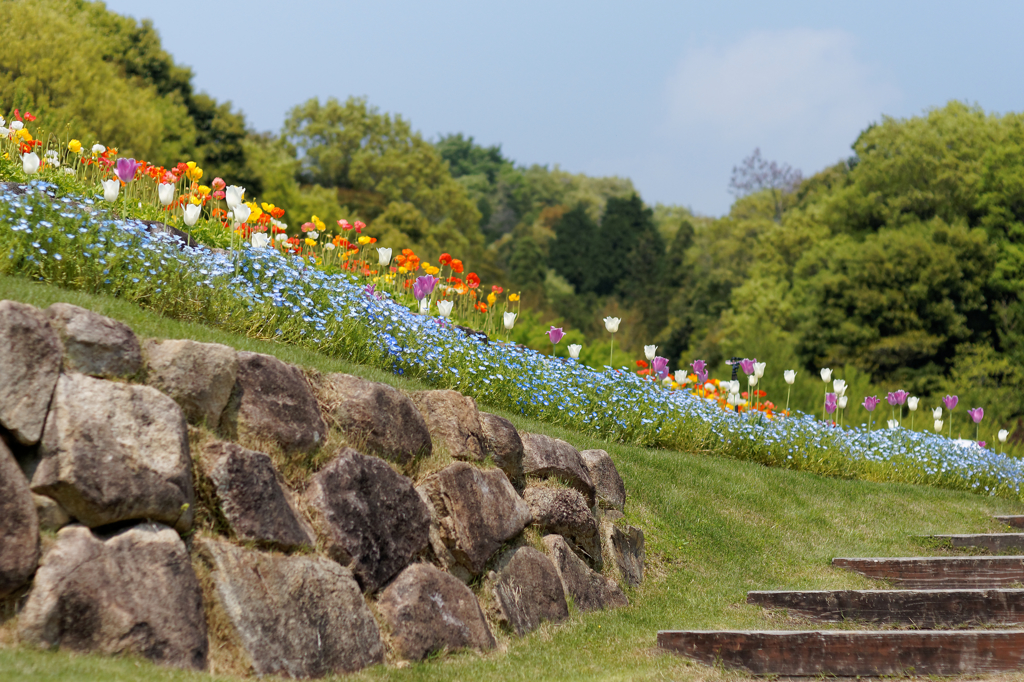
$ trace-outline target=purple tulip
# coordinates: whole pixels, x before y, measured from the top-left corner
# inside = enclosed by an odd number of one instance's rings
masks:
[[[974,423],[979,424],[982,420],[984,416],[984,410],[981,406],[968,411],[968,415],[970,416]]]
[[[432,292],[438,280],[438,279],[430,275],[425,275],[417,278],[413,287],[414,295],[417,300],[421,300]]]
[[[656,356],[652,361],[651,368],[654,373],[661,378],[665,378],[667,376],[668,370],[667,370],[669,362],[667,358]]]
[[[562,328],[558,328],[551,326],[548,335],[550,340],[553,344],[557,344],[563,337],[564,333]]]
[[[375,284],[370,284],[366,285],[363,289],[364,293],[371,296],[374,294],[375,290]]]
[[[894,392],[889,392],[886,397],[887,402],[892,406],[896,406],[898,399]]]
[[[750,375],[754,373],[754,365],[756,361],[756,357],[755,359],[744,359],[739,362],[740,366],[744,374]]]
[[[695,373],[699,373],[705,370],[706,366],[706,362],[702,360],[696,360],[690,364]]]
[[[958,398],[959,397],[955,396],[948,395],[943,398],[943,403],[948,411],[952,411],[956,406],[958,402]]]
[[[116,164],[116,174],[122,182],[126,184],[132,181],[135,176],[138,164],[133,158],[119,158]]]
[[[881,401],[878,397],[874,396],[869,396],[864,399],[863,405],[870,413],[874,410]]]
[[[825,408],[828,413],[831,414],[837,409],[837,401],[838,399],[836,393],[827,393],[825,399]]]
[[[909,397],[909,393],[901,389],[895,392],[895,397],[898,405],[902,406],[906,404],[907,398]]]

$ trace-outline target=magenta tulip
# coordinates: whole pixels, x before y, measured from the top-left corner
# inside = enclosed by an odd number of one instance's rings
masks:
[[[958,402],[958,398],[959,397],[955,396],[948,395],[943,398],[943,403],[947,410],[953,410],[956,406]]]
[[[909,393],[901,389],[894,393],[896,400],[896,404],[901,406],[906,404],[907,398],[909,397]]]
[[[132,158],[119,158],[116,164],[116,174],[120,180],[126,184],[130,182],[134,179],[138,165],[136,161]]]
[[[744,374],[750,375],[754,373],[754,365],[756,362],[756,358],[754,359],[744,359],[739,362],[740,366]]]
[[[669,372],[667,370],[669,362],[667,358],[656,356],[651,363],[651,368],[654,374],[661,378],[665,378]]]
[[[548,335],[550,340],[553,344],[557,344],[563,337],[564,333],[562,328],[558,328],[551,326]]]
[[[827,393],[825,399],[825,409],[829,415],[830,414],[834,413],[837,408],[838,397],[835,393]]]
[[[425,275],[417,278],[413,285],[414,295],[417,300],[421,300],[432,292],[438,280],[438,279],[430,275]]]
[[[692,368],[697,376],[697,381],[698,385],[702,385],[707,379],[708,374],[706,371],[706,362],[702,360],[697,360],[690,364]]]
[[[984,409],[980,407],[967,411],[969,415],[974,422],[974,423],[979,424],[982,420],[984,416]]]
[[[863,405],[870,413],[874,410],[881,401],[880,399],[875,396],[869,396],[864,399]]]

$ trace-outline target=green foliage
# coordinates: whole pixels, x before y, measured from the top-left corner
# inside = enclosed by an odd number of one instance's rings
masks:
[[[343,104],[332,98],[322,105],[316,97],[292,110],[284,125],[283,138],[299,160],[298,179],[303,183],[339,190],[339,203],[377,223],[372,231],[387,237],[392,243],[422,248],[438,253],[442,248],[467,251],[483,243],[478,227],[480,214],[462,185],[454,181],[441,154],[400,116],[380,112],[363,99],[350,98]]]

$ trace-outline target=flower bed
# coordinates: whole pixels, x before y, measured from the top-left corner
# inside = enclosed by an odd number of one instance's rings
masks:
[[[738,413],[720,408],[718,397],[708,400],[620,369],[595,370],[570,359],[555,358],[517,345],[467,333],[444,319],[416,313],[377,292],[369,292],[348,273],[329,274],[275,250],[243,247],[230,251],[192,248],[136,219],[120,219],[89,197],[60,196],[55,186],[36,181],[26,185],[5,185],[0,196],[0,272],[44,280],[65,287],[114,294],[171,316],[193,319],[262,338],[276,339],[422,378],[435,386],[452,388],[508,410],[622,442],[717,454],[829,475],[925,484],[1019,498],[1024,469],[1017,460],[939,436],[902,429],[869,431],[859,428],[839,428],[806,415],[774,420],[760,412]]]

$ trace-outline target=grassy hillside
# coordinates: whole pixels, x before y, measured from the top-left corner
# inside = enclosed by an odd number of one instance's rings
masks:
[[[691,628],[798,628],[802,623],[744,604],[747,589],[869,588],[869,581],[828,566],[833,556],[928,555],[943,552],[914,536],[942,532],[979,532],[999,530],[992,514],[1024,513],[1024,505],[1009,500],[919,486],[836,479],[706,455],[640,448],[608,442],[497,410],[483,402],[482,407],[504,414],[520,428],[566,439],[578,448],[606,448],[617,464],[628,489],[627,520],[645,530],[649,569],[643,587],[628,594],[633,605],[621,610],[583,615],[575,613],[561,626],[548,625],[522,639],[497,634],[500,648],[488,654],[458,653],[401,668],[376,666],[346,680],[562,680],[566,679],[645,680],[736,679],[736,674],[698,666],[655,650],[656,630]],[[83,294],[9,277],[0,279],[0,299],[16,299],[42,307],[59,300],[81,305],[128,323],[139,335],[218,342],[278,356],[282,359],[326,371],[347,371],[408,388],[422,388],[415,382],[282,344],[256,341],[199,325],[170,321],[118,299]],[[207,680],[228,678],[159,669],[143,661],[32,651],[13,647],[11,625],[0,626],[0,680]]]

